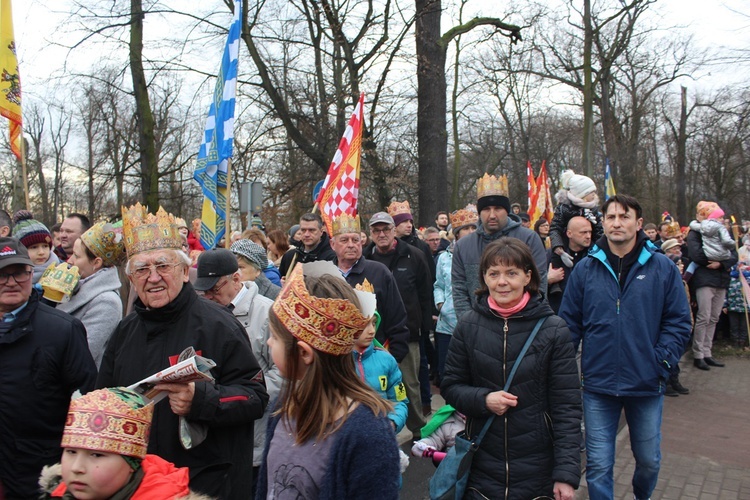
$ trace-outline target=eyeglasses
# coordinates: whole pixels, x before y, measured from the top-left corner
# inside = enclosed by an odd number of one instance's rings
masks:
[[[222,283],[221,284],[207,290],[203,291],[203,295],[205,296],[207,295],[214,296],[229,282],[229,278]]]
[[[373,234],[385,234],[391,231],[394,228],[388,227],[378,229],[373,227],[370,231],[372,235]]]
[[[0,285],[4,285],[8,283],[9,279],[12,277],[17,284],[21,284],[27,282],[31,277],[33,271],[22,270],[11,273],[0,273]]]
[[[170,275],[173,270],[176,266],[182,265],[182,263],[163,263],[159,264],[139,267],[131,271],[130,275],[135,277],[139,279],[143,279],[149,277],[154,270],[162,277]]]

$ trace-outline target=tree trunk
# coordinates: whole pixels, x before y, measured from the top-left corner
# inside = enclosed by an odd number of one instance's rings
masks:
[[[591,20],[591,0],[584,0],[584,43],[583,66],[584,79],[583,98],[583,112],[584,116],[583,129],[583,145],[582,149],[583,153],[582,163],[584,170],[586,176],[593,178],[593,162],[592,158],[593,130],[593,93],[592,70],[591,66],[593,35]]]
[[[675,178],[677,205],[676,218],[682,224],[686,224],[689,220],[687,210],[686,174],[686,153],[687,135],[686,131],[687,119],[687,87],[681,86],[681,110],[677,143],[677,156],[675,168]]]
[[[438,211],[447,207],[443,206],[448,199],[447,186],[447,149],[445,68],[446,56],[445,48],[439,44],[441,36],[440,28],[441,0],[416,0],[416,39],[418,95],[417,128],[418,152],[418,224],[428,224]]]
[[[138,117],[138,135],[140,154],[142,200],[153,212],[159,207],[159,198],[158,187],[159,181],[158,162],[156,151],[154,129],[154,120],[151,108],[142,57],[143,41],[143,24],[144,14],[142,8],[142,0],[131,0],[131,18],[129,52],[130,68],[136,105],[136,113]]]

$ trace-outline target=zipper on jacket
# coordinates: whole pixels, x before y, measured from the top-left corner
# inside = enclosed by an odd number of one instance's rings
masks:
[[[509,492],[509,468],[508,445],[508,428],[507,411],[503,414],[504,432],[504,445],[505,467],[505,493],[504,498],[507,499]],[[506,367],[507,357],[507,340],[509,328],[508,325],[508,318],[504,318],[503,337],[503,367],[504,381],[507,381]]]
[[[364,369],[362,361],[364,353],[357,353],[357,364],[359,367],[360,376],[363,382],[367,383],[366,382]]]

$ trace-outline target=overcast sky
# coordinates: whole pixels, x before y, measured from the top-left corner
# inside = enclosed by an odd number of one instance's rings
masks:
[[[86,70],[98,58],[106,57],[106,54],[80,51],[75,52],[75,57],[68,57],[67,50],[50,44],[47,40],[60,39],[59,24],[67,17],[61,13],[65,0],[17,0],[13,2],[15,32],[24,94],[31,96],[47,94],[47,76],[61,71],[63,62],[67,62],[69,69]],[[663,17],[666,25],[682,25],[692,32],[698,45],[708,48],[723,48],[727,50],[745,49],[750,46],[750,19],[744,13],[750,14],[750,2],[742,0],[659,0],[653,8]],[[745,67],[735,65],[710,65],[705,68],[705,75],[699,75],[699,81],[684,82],[691,88],[709,88],[732,83],[745,83],[750,67],[749,62]],[[497,15],[497,0],[472,0],[467,8],[467,14]],[[208,0],[202,7],[214,3],[219,11],[227,10],[220,0]],[[562,0],[547,0],[552,5],[564,5]],[[443,8],[450,8],[451,0],[443,0]],[[147,37],[151,27],[147,24]],[[227,12],[227,22],[231,18]]]

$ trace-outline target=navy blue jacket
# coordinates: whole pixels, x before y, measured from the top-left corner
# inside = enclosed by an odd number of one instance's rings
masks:
[[[637,260],[629,271],[624,286],[621,287],[600,242],[592,248],[588,257],[575,266],[567,284],[559,315],[567,322],[575,346],[583,342],[581,366],[583,389],[591,392],[616,396],[651,396],[662,394],[671,369],[678,361],[689,339],[691,328],[690,310],[677,267],[651,244],[640,241]]]

